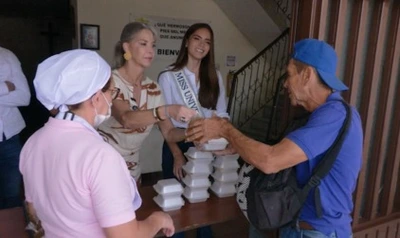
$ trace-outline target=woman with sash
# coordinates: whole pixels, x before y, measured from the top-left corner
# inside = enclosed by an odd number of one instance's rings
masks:
[[[118,91],[111,79],[111,70],[109,65],[94,51],[80,49],[67,51],[50,57],[40,64],[33,82],[38,100],[48,109],[58,109],[58,113],[54,118],[50,117],[47,123],[30,137],[23,147],[20,157],[20,170],[23,175],[26,200],[30,219],[35,225],[35,230],[40,230],[40,223],[43,227],[45,237],[154,237],[158,231],[163,230],[165,235],[170,236],[174,233],[174,226],[171,217],[163,212],[155,212],[143,221],[137,221],[135,212],[140,207],[142,202],[135,183],[131,177],[121,156],[114,148],[104,141],[95,128],[111,114],[111,107],[112,99],[118,96]]]
[[[213,116],[217,116],[230,119],[226,111],[227,107],[223,82],[221,75],[215,68],[214,51],[214,35],[210,26],[205,23],[196,23],[189,28],[184,36],[176,62],[171,65],[167,70],[160,73],[158,81],[164,94],[166,104],[180,104],[196,110],[199,116],[208,118]],[[164,178],[175,178],[182,179],[183,175],[182,166],[187,162],[183,154],[190,147],[194,147],[193,143],[188,143],[181,141],[177,143],[165,141],[163,145],[162,158],[162,166]],[[197,229],[197,237],[212,237],[211,228],[207,227],[202,229]],[[186,129],[188,125],[188,121],[172,118],[172,122],[176,128]],[[183,234],[178,234],[173,237],[183,237]]]
[[[144,70],[150,66],[153,60],[154,56],[155,35],[153,31],[148,25],[137,22],[133,22],[127,24],[123,29],[121,34],[120,41],[116,43],[115,54],[115,68],[112,72],[112,76],[115,87],[119,89],[119,94],[112,103],[112,117],[99,126],[98,131],[124,158],[131,175],[137,182],[140,182],[141,172],[140,168],[139,153],[142,143],[149,134],[154,124],[158,124],[162,134],[167,141],[174,142],[184,140],[185,136],[184,131],[175,128],[168,117],[177,119],[188,120],[197,112],[181,105],[165,105],[163,96],[159,85],[144,74]]]

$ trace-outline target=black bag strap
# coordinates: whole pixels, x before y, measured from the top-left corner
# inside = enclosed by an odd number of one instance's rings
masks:
[[[307,183],[302,190],[301,197],[302,201],[305,201],[307,197],[309,192],[312,188],[316,187],[314,196],[315,196],[316,209],[318,217],[322,217],[322,207],[320,198],[320,194],[318,186],[323,178],[327,175],[332,167],[341,148],[343,144],[345,136],[350,125],[351,121],[351,108],[347,103],[342,100],[340,101],[344,106],[346,110],[346,117],[340,130],[335,140],[322,159],[314,169],[311,177]]]

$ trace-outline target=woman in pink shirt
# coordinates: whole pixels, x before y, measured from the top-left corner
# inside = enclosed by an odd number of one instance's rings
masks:
[[[172,220],[168,214],[161,212],[155,212],[143,221],[136,220],[135,211],[141,206],[141,200],[135,184],[130,175],[122,157],[114,148],[104,141],[95,128],[110,116],[112,100],[119,94],[110,78],[111,70],[108,64],[95,52],[86,50],[72,50],[50,57],[39,65],[34,82],[38,100],[49,110],[57,108],[60,112],[48,121],[43,127],[31,136],[22,149],[20,161],[20,170],[23,175],[26,199],[31,216],[40,221],[44,229],[46,237],[149,237],[154,236],[161,228],[166,236],[171,236],[174,232],[174,226]]]

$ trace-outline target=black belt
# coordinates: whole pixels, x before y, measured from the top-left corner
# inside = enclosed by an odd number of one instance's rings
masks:
[[[297,227],[302,230],[315,230],[310,224],[304,221],[299,221],[296,226],[296,224],[293,224],[293,228],[297,228]]]

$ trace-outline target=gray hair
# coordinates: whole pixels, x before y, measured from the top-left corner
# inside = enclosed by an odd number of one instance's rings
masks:
[[[138,22],[130,22],[124,27],[121,33],[120,40],[116,43],[115,47],[114,58],[115,63],[114,68],[118,68],[122,67],[125,63],[125,60],[123,56],[125,52],[124,51],[123,46],[122,48],[123,43],[131,41],[139,32],[145,29],[149,30],[153,33],[154,39],[157,36],[155,30],[150,26],[144,23]]]

